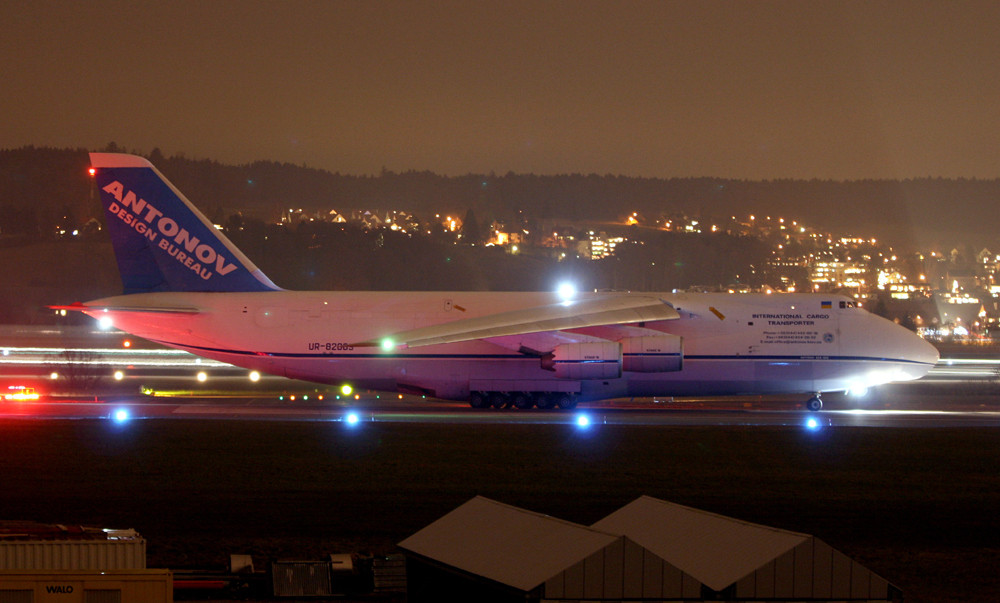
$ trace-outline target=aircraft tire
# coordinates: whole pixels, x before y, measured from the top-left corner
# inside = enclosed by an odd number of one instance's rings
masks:
[[[494,392],[489,395],[489,401],[491,406],[496,409],[505,409],[510,407],[512,403],[510,397],[500,392]]]
[[[813,396],[807,401],[806,405],[809,410],[815,412],[821,410],[823,406],[822,400],[817,396]]]
[[[560,394],[556,396],[555,402],[557,406],[561,409],[565,410],[569,410],[574,409],[577,405],[577,401],[572,395],[568,394]]]
[[[531,396],[525,393],[522,392],[512,395],[513,404],[517,409],[524,410],[531,409],[535,403]]]
[[[543,392],[538,392],[532,395],[535,399],[535,404],[539,409],[546,410],[552,409],[555,405],[555,401],[550,393]]]
[[[483,409],[488,407],[489,405],[488,401],[485,395],[481,392],[472,392],[470,396],[470,407],[477,409]]]

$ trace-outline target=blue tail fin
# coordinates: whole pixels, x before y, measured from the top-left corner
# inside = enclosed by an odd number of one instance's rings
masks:
[[[164,291],[210,291],[246,292],[275,290],[279,289],[230,241],[217,229],[146,159],[134,155],[101,153],[91,153],[90,157],[102,203],[107,217],[107,224],[120,271],[125,293]]]

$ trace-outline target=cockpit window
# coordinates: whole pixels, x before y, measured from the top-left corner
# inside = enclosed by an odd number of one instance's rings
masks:
[[[856,303],[853,301],[840,301],[838,306],[842,309],[849,308],[856,308]]]

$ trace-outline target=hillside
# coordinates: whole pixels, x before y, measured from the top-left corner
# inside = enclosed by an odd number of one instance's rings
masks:
[[[887,239],[898,245],[922,249],[954,247],[958,245],[997,246],[1000,219],[992,208],[1000,196],[1000,180],[937,179],[840,181],[748,181],[707,178],[654,179],[590,174],[545,175],[515,174],[447,177],[425,172],[387,172],[367,176],[347,175],[284,163],[264,162],[235,166],[177,156],[164,157],[155,149],[149,158],[212,219],[221,220],[237,210],[271,222],[289,208],[344,212],[352,209],[403,210],[423,215],[474,210],[481,220],[506,219],[521,214],[533,219],[616,221],[635,210],[648,217],[683,214],[701,217],[705,222],[750,214],[781,215],[833,233]],[[50,233],[56,224],[79,225],[98,214],[86,169],[88,162],[85,149],[24,148],[0,151],[0,235]]]

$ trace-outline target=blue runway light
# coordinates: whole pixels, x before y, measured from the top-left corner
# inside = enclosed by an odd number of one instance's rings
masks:
[[[577,416],[575,423],[580,429],[585,429],[590,427],[591,423],[590,417],[584,414],[581,414]]]
[[[815,417],[810,417],[805,424],[806,428],[812,431],[817,431],[820,427],[820,423]]]
[[[344,421],[350,425],[356,425],[360,419],[358,414],[354,412],[350,412],[344,417]]]
[[[113,412],[111,417],[116,423],[120,424],[124,423],[128,421],[130,417],[129,411],[126,409],[118,409]]]

